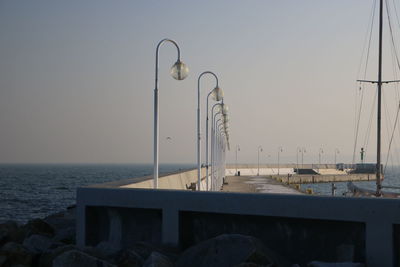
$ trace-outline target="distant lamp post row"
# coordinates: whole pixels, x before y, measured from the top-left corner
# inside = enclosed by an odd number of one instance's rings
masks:
[[[218,101],[216,102],[222,101],[219,105],[221,106],[222,122],[223,129],[220,129],[220,136],[218,138],[227,142],[222,145],[222,141],[219,140],[221,147],[229,149],[229,138],[228,123],[229,119],[228,114],[228,109],[227,105],[223,104],[223,91],[219,86],[219,83],[217,75],[210,71],[205,71],[200,74],[198,78],[197,91],[198,95],[197,104],[197,158],[198,178],[198,182],[197,186],[199,191],[201,187],[201,126],[200,128],[201,120],[200,86],[200,81],[203,76],[207,74],[212,75],[216,81],[216,86],[207,94],[206,117],[206,186],[208,191],[209,187],[208,181],[209,179],[208,169],[209,165],[208,158],[209,153],[208,149],[209,147],[208,143],[209,111],[209,97],[212,96],[213,100]],[[158,92],[159,83],[158,80],[159,56],[159,50],[162,44],[168,42],[173,44],[177,50],[177,61],[171,68],[170,75],[177,80],[183,80],[188,76],[189,70],[187,66],[180,60],[180,48],[174,40],[168,39],[163,39],[157,44],[156,51],[155,78],[154,101],[154,159],[153,168],[154,188],[158,188],[159,164],[159,115]],[[224,139],[221,138],[223,135]]]

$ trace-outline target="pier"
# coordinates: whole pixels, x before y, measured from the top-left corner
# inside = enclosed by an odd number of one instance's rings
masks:
[[[202,167],[201,178],[201,190],[196,189],[197,170],[185,170],[160,176],[158,189],[152,189],[152,176],[89,186],[77,189],[77,245],[82,246],[93,246],[102,241],[108,241],[119,247],[126,247],[136,242],[140,241],[171,245],[184,249],[204,240],[223,234],[241,234],[255,236],[267,244],[272,245],[279,254],[295,263],[304,264],[316,259],[324,261],[346,261],[363,262],[370,266],[392,266],[398,263],[400,247],[400,207],[396,199],[354,198],[318,196],[303,194],[290,186],[266,175],[226,175],[216,191],[204,191],[206,183],[205,171]],[[241,171],[255,173],[253,168],[241,168]],[[232,172],[231,165],[225,170],[226,174]]]

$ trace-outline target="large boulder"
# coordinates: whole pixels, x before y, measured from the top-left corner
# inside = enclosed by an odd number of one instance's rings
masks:
[[[33,258],[33,256],[23,245],[13,242],[7,242],[0,250],[0,257],[1,255],[4,262],[4,258],[6,259],[4,265],[7,266],[17,265],[18,264],[30,266],[32,262]]]
[[[52,240],[49,237],[42,235],[35,234],[30,236],[23,241],[23,246],[31,252],[34,253],[41,253],[50,248],[52,244]]]
[[[225,234],[202,242],[186,250],[177,261],[176,266],[179,267],[189,266],[194,267],[204,267],[215,266],[224,267],[235,266],[244,263],[252,263],[260,265],[285,266],[289,266],[291,264],[282,259],[276,254],[263,245],[263,244],[259,239],[249,236],[234,234]]]
[[[152,252],[148,258],[146,260],[143,266],[144,267],[172,267],[174,266],[172,262],[169,259],[169,258],[162,254],[158,252]]]
[[[74,250],[76,250],[76,247],[72,245],[64,245],[66,246],[61,246],[54,249],[49,249],[40,255],[39,264],[40,267],[52,267],[53,263],[53,260],[58,256],[67,251]]]
[[[21,227],[24,232],[25,236],[25,238],[35,234],[45,235],[51,237],[53,237],[55,232],[53,227],[47,223],[43,220],[39,219],[35,219],[28,222],[28,223]]]
[[[76,231],[75,227],[66,227],[68,228],[58,229],[53,239],[53,240],[57,242],[61,242],[67,244],[75,244],[76,238]]]
[[[144,260],[138,253],[133,250],[129,249],[127,250],[123,250],[118,256],[115,261],[117,263],[118,267],[139,267],[143,266]]]
[[[14,242],[21,243],[24,237],[23,232],[19,228],[16,222],[12,221],[10,221],[0,224],[0,246],[1,246],[8,242]]]
[[[116,266],[103,260],[93,257],[87,254],[77,250],[69,250],[56,257],[53,261],[53,267],[68,267],[72,266],[77,267],[116,267]]]

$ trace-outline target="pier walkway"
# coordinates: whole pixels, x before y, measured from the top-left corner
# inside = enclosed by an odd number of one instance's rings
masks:
[[[225,182],[226,182],[222,187],[221,191],[228,192],[256,193],[262,193],[285,194],[303,194],[295,189],[289,186],[283,184],[279,182],[274,179],[268,177],[252,176],[227,176]]]

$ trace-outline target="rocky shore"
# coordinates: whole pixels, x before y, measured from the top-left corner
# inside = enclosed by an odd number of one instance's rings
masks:
[[[276,266],[300,266],[286,260],[267,247],[258,239],[254,237],[236,234],[222,235],[202,242],[181,252],[176,248],[157,246],[147,243],[139,242],[128,248],[121,249],[107,242],[102,242],[94,247],[75,247],[75,207],[70,207],[65,211],[50,216],[44,219],[34,219],[23,225],[19,225],[12,221],[0,224],[0,267],[26,267],[30,266],[39,267],[67,267],[71,266],[84,267],[174,267],[236,266],[241,267]],[[326,266],[355,267],[364,265],[356,263],[333,263],[311,262],[306,266]]]

